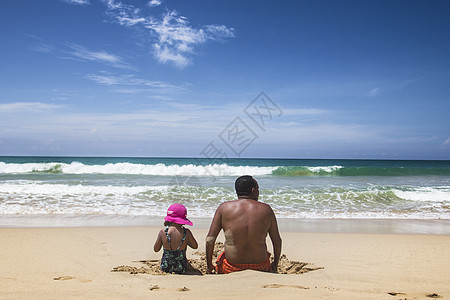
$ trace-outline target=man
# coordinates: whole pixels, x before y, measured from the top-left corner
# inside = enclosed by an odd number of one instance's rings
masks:
[[[228,273],[248,269],[277,272],[278,265],[281,252],[282,242],[278,229],[277,221],[274,212],[268,204],[258,202],[259,192],[259,186],[255,179],[251,176],[246,175],[238,178],[235,183],[235,187],[238,198],[237,200],[222,203],[217,209],[209,230],[206,240],[206,250],[207,272],[211,274],[214,268],[217,273]],[[221,254],[217,260],[215,268],[212,264],[212,258],[215,241],[222,228],[224,230],[225,242],[225,251]],[[266,239],[268,233],[272,242],[274,254],[274,261],[270,263],[270,253],[267,252]]]

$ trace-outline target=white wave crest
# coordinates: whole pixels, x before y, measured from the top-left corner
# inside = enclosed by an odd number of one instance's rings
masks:
[[[226,164],[200,165],[195,165],[191,164],[185,165],[173,165],[155,164],[151,165],[127,163],[111,163],[103,165],[88,165],[78,162],[73,162],[69,164],[61,163],[41,163],[7,164],[0,161],[0,174],[12,174],[36,172],[50,172],[59,171],[66,174],[127,174],[165,176],[238,176],[243,174],[262,175],[269,175],[276,167],[235,166],[230,166]]]
[[[1,184],[0,186],[1,190],[0,195],[32,195],[52,196],[55,197],[69,196],[74,197],[82,195],[92,195],[103,196],[105,197],[109,195],[127,195],[131,196],[150,191],[164,191],[168,188],[165,186],[137,186],[133,187],[123,186],[99,186],[85,185],[77,184],[79,185],[56,184],[37,184],[30,181],[28,184]]]
[[[441,187],[437,188],[429,187],[423,187],[421,188],[416,188],[411,191],[393,190],[396,196],[402,199],[420,202],[424,201],[431,202],[439,202],[450,201],[450,187]]]
[[[341,166],[336,165],[332,166],[326,166],[308,167],[308,169],[312,172],[318,173],[320,172],[324,172],[331,173],[335,171],[344,168]]]

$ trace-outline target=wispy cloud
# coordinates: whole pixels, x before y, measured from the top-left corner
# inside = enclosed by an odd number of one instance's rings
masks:
[[[40,52],[41,53],[50,54],[56,51],[55,47],[49,43],[45,41],[41,38],[33,34],[24,34],[25,36],[33,41],[33,45],[31,48],[32,51]]]
[[[40,102],[17,102],[0,105],[0,138],[5,144],[13,140],[21,140],[25,144],[35,144],[49,152],[49,146],[43,144],[43,137],[61,145],[63,153],[71,153],[76,142],[77,153],[91,153],[93,144],[110,154],[111,144],[117,145],[117,149],[134,151],[138,147],[166,147],[168,135],[178,145],[183,144],[183,153],[197,154],[211,141],[217,141],[218,135],[229,123],[232,117],[239,115],[241,103],[218,107],[214,105],[203,105],[172,101],[164,102],[152,101],[127,112],[74,112],[69,106],[49,104]],[[391,133],[400,131],[400,128],[394,129],[381,126],[372,126],[367,124],[328,122],[313,123],[294,121],[274,120],[266,132],[256,142],[261,145],[279,145],[285,155],[317,155],[336,154],[334,149],[353,149],[357,152],[368,148],[381,150],[388,149],[403,149],[407,145],[422,145],[425,137],[407,136],[395,139]],[[440,145],[444,149],[448,149],[450,138],[448,138]],[[166,100],[157,95],[149,97],[155,100]],[[182,153],[176,151],[178,147],[173,147],[174,155]],[[437,137],[429,137],[434,141]],[[252,149],[259,148],[255,145]]]
[[[151,95],[146,98],[160,101],[167,101],[172,99],[171,97],[159,95]]]
[[[290,115],[294,116],[315,115],[319,115],[328,114],[331,112],[326,110],[321,109],[309,108],[311,109],[304,108],[306,109],[285,109],[283,110],[283,114],[287,116]]]
[[[155,57],[160,63],[172,63],[178,67],[183,68],[191,63],[191,55],[195,54],[194,48],[209,41],[222,41],[228,38],[234,37],[234,29],[223,25],[207,25],[196,28],[190,25],[188,20],[185,16],[180,16],[178,12],[174,10],[166,12],[159,18],[152,16],[142,16],[140,10],[131,5],[124,4],[118,1],[110,0],[103,0],[108,10],[108,14],[112,17],[114,21],[123,26],[130,27],[140,26],[140,29],[146,30],[152,43],[152,50]],[[153,2],[155,4],[159,1],[151,1],[149,4]]]
[[[68,59],[86,61],[95,62],[111,66],[122,69],[131,70],[135,70],[136,68],[129,64],[120,56],[104,50],[93,50],[78,44],[72,43],[68,43],[60,44],[55,46],[37,36],[30,34],[26,34],[27,37],[34,41],[34,45],[32,46],[31,50],[42,53],[49,54],[54,54],[64,59]]]
[[[448,137],[442,144],[442,146],[446,146],[446,147],[450,146],[450,137]]]
[[[332,123],[310,124],[305,124],[293,122],[281,122],[278,124],[273,124],[271,130],[273,140],[286,142],[287,135],[294,143],[302,142],[303,143],[322,143],[329,144],[335,142],[372,141],[379,139],[378,134],[374,128],[371,128],[362,124],[344,124]]]
[[[53,53],[55,51],[54,47],[49,44],[41,43],[40,43],[36,45],[31,49],[34,51],[42,53],[49,54]]]
[[[388,93],[395,92],[410,88],[415,82],[422,80],[420,79],[409,79],[398,82],[389,82],[381,83],[384,85],[372,88],[365,94],[368,97],[374,97],[378,96],[382,93]]]
[[[63,106],[61,105],[50,104],[39,102],[12,102],[14,103],[10,103],[0,104],[0,111],[2,111],[2,113],[25,112],[40,112],[49,111],[60,108]]]
[[[62,0],[65,2],[70,4],[81,5],[86,5],[90,4],[90,1],[88,0]]]
[[[380,94],[382,90],[382,88],[378,87],[372,89],[367,92],[366,96],[370,97],[374,97]]]
[[[68,52],[72,57],[86,61],[92,61],[107,64],[118,68],[127,69],[135,69],[131,65],[127,64],[120,56],[108,52],[103,50],[90,50],[83,46],[76,44],[66,44],[70,49]]]
[[[127,63],[121,56],[102,50],[93,50],[78,44],[66,43],[58,48],[47,44],[39,37],[32,35],[26,35],[30,38],[39,43],[31,49],[35,51],[48,54],[56,54],[59,58],[82,61],[92,62],[115,67],[119,69],[131,71],[131,72],[136,71],[135,67]],[[133,74],[122,74],[118,75],[107,72],[100,72],[96,74],[90,74],[84,75],[84,78],[91,80],[99,84],[106,85],[139,86],[149,88],[167,89],[176,90],[176,89],[181,90],[186,88],[186,86],[177,85],[161,81],[155,81],[139,78],[138,78]],[[130,91],[123,91],[123,93],[130,93]],[[144,92],[144,90],[140,90],[139,92]]]
[[[103,72],[99,74],[90,74],[86,75],[86,78],[100,84],[112,86],[118,85],[129,86],[143,86],[153,88],[157,88],[164,89],[168,88],[173,89],[181,89],[184,87],[160,81],[154,81],[138,78],[136,78],[134,74],[116,75],[107,72]]]
[[[217,109],[211,110],[211,108],[198,105],[192,106],[180,103],[181,109],[175,109],[175,106],[163,106],[140,109],[124,113],[87,112],[81,113],[75,113],[69,110],[61,109],[49,119],[47,111],[57,108],[64,108],[64,106],[58,106],[35,102],[37,103],[12,103],[0,105],[0,126],[5,129],[0,134],[0,139],[13,137],[31,139],[36,136],[43,135],[57,139],[84,140],[89,139],[89,134],[120,142],[132,139],[143,141],[162,142],[171,136],[186,143],[195,132],[201,132],[199,139],[206,139],[217,133],[222,126],[223,120],[222,112]]]

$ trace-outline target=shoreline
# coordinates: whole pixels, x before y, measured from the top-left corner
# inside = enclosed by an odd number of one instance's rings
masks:
[[[362,234],[414,234],[437,235],[450,235],[450,219],[356,219],[311,219],[277,218],[280,231],[287,232],[314,233],[339,233]],[[0,228],[89,228],[120,227],[161,227],[163,222],[163,217],[157,216],[136,216],[114,215],[0,215]],[[190,218],[194,223],[193,230],[200,229],[208,229],[212,218]]]

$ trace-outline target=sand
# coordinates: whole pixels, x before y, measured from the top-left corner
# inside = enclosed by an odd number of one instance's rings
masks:
[[[284,261],[281,265],[296,263],[302,264],[303,271],[280,274],[264,273],[250,270],[226,275],[203,275],[198,273],[191,275],[160,275],[150,269],[162,254],[153,252],[153,244],[160,227],[143,227],[5,228],[0,228],[0,299],[132,299],[150,298],[167,299],[273,299],[277,298],[308,299],[415,299],[450,298],[450,235],[299,232],[282,231]],[[192,227],[193,232],[199,243],[199,250],[188,250],[188,257],[197,261],[196,269],[201,269],[201,261],[207,229]],[[132,268],[115,273],[114,268],[126,266]],[[146,272],[132,272],[143,268],[151,270]],[[223,242],[223,235],[217,239]]]

